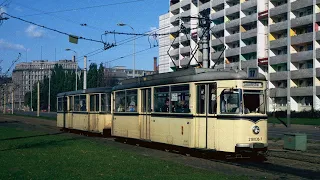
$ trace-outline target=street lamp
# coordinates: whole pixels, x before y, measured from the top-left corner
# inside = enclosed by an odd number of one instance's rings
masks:
[[[77,92],[77,79],[78,77],[77,76],[78,66],[76,58],[77,56],[77,52],[71,49],[68,48],[64,50],[68,51],[72,51],[76,54],[75,55],[74,59],[76,63],[76,73],[75,71],[76,78],[76,82],[75,89]]]
[[[134,43],[133,52],[133,78],[135,78],[135,42],[136,36],[134,35],[134,42],[133,45]],[[135,31],[133,27],[127,24],[123,23],[119,23],[116,25],[121,26],[129,26],[133,31],[133,32],[135,35]]]

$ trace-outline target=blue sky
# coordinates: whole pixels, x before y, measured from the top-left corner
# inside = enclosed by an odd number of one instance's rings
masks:
[[[143,33],[151,30],[159,26],[158,16],[168,12],[169,4],[168,0],[145,0],[134,2],[136,0],[41,0],[43,1],[35,0],[9,0],[10,4],[0,10],[11,15],[70,34],[80,36],[97,40],[101,40],[101,36],[104,31],[133,32],[128,26],[118,27],[117,23],[122,22],[130,25],[135,29],[136,33]],[[103,48],[103,44],[79,39],[78,44],[69,43],[68,36],[64,35],[11,18],[5,21],[0,27],[0,60],[4,60],[1,64],[3,73],[11,64],[12,60],[16,59],[20,52],[22,56],[18,62],[36,60],[41,59],[41,46],[42,48],[42,60],[49,60],[70,59],[74,53],[70,51],[64,51],[67,47],[77,52],[79,65],[82,69],[83,65],[83,60],[82,56],[98,49]],[[88,55],[88,60],[97,63],[110,61],[118,58],[122,56],[133,54],[133,43],[132,41],[125,44],[102,52],[93,56]],[[158,57],[158,49],[157,47],[136,55],[136,69],[140,69],[149,70],[153,69],[153,57]],[[154,39],[150,38],[150,44],[147,36],[136,40],[136,52],[151,47],[149,46],[158,44]],[[108,64],[111,66],[117,66],[121,65],[133,68],[133,56],[129,56]],[[43,12],[52,12],[87,7],[98,6],[101,5],[101,7],[46,14]],[[103,36],[103,40],[110,43],[114,43],[114,39],[113,35]],[[132,36],[116,35],[116,40],[118,43],[125,39],[129,38]],[[82,26],[79,24],[87,24],[87,26]],[[0,0],[1,4],[5,0]],[[116,5],[116,3],[125,3]]]

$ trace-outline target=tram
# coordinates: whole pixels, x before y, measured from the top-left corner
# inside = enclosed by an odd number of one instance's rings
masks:
[[[92,89],[73,91],[69,92],[61,93],[57,95],[57,125],[58,127],[70,130],[76,130],[86,132],[96,133],[100,133],[106,135],[111,135],[111,124],[112,120],[111,109],[111,88],[90,88]]]
[[[237,70],[222,70],[193,68],[170,73],[153,75],[124,80],[121,84],[114,87],[108,92],[99,92],[107,94],[111,92],[110,113],[106,116],[95,116],[97,119],[102,118],[111,125],[111,132],[112,136],[173,145],[188,148],[241,154],[243,153],[264,154],[267,150],[267,125],[266,102],[266,80],[264,76],[256,71],[255,73]],[[86,130],[92,130],[89,122],[80,116],[73,116],[68,113],[58,113],[58,126],[61,127],[64,122],[60,119],[69,119],[63,126]],[[66,106],[70,108],[78,102],[75,98],[69,98],[75,94],[62,93],[58,95],[58,106],[59,108],[59,98],[67,98]],[[87,105],[92,104],[88,94],[85,99],[87,100]],[[104,127],[108,127],[104,122],[104,126],[99,126],[99,133]],[[100,103],[100,109],[107,104]],[[90,108],[85,112],[90,114]],[[74,103],[70,103],[73,99]],[[66,118],[61,116],[69,116]],[[60,103],[64,108],[63,103]]]

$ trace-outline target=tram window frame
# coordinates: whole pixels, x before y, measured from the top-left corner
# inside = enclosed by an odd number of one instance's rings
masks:
[[[243,109],[243,107],[241,107],[242,97],[242,90],[240,89],[224,89],[220,94],[220,114],[242,114],[241,109]],[[222,103],[223,103],[224,94],[237,94],[238,99],[237,102],[237,107],[233,107],[232,110],[233,111],[226,111],[229,109],[231,108],[227,108],[227,107],[229,103],[227,102],[226,101],[224,106]],[[223,113],[223,107],[225,107],[225,111]],[[225,91],[227,92],[229,93],[225,93]],[[231,93],[228,92],[233,92]]]
[[[170,112],[170,93],[170,86],[161,86],[159,87],[154,87],[154,96],[153,94],[154,100],[153,104],[154,109],[153,112],[158,112],[162,113],[163,112],[167,113]],[[162,96],[159,96],[160,95]],[[166,109],[168,110],[165,110]]]
[[[245,114],[254,113],[265,114],[266,112],[266,95],[264,90],[250,90],[244,89],[243,92],[243,109],[245,109],[247,110],[243,113]],[[246,101],[246,99],[250,99],[250,103],[253,104],[255,99],[251,97],[252,98],[245,98],[245,95],[258,95],[259,100],[257,109],[259,108],[258,112],[257,110],[250,110],[250,107]],[[263,103],[260,102],[263,101]],[[262,108],[262,112],[261,110]]]
[[[62,100],[63,98],[62,97],[58,97],[57,100],[57,110],[58,112],[62,112],[63,110],[63,104]]]
[[[209,106],[209,112],[207,113],[212,114],[217,114],[217,83],[215,82],[210,84],[209,85],[209,96],[210,100],[209,103],[210,101]]]
[[[200,84],[202,85],[197,85],[197,114],[205,114],[205,98],[206,100],[205,93],[206,90],[205,86],[206,88],[205,84]]]
[[[138,90],[136,89],[132,89],[134,90],[126,90],[125,97],[126,105],[125,112],[138,112]]]
[[[74,98],[74,111],[76,112],[80,111],[80,96],[79,95],[75,95]]]
[[[100,107],[99,103],[100,99],[99,96],[101,95],[97,94],[90,94],[90,112],[97,112],[101,111],[99,109]]]
[[[105,112],[110,113],[111,111],[111,94],[109,93],[105,93],[107,94],[101,94],[101,102],[100,107],[101,105],[100,109],[101,107],[101,112]]]
[[[188,84],[182,84],[180,85],[175,85],[171,86],[170,93],[170,97],[171,113],[191,113],[189,105],[190,103],[190,85]],[[173,94],[176,94],[174,97]]]
[[[125,91],[119,91],[115,92],[115,103],[114,108],[115,106],[115,112],[125,112],[126,102],[126,98],[125,98],[126,96]]]
[[[141,112],[147,113],[152,112],[152,107],[151,102],[152,96],[151,98],[152,91],[151,93],[151,88],[146,88],[148,89],[141,89],[141,97],[142,95],[141,102]],[[147,104],[148,106],[148,107],[146,106]],[[147,98],[148,96],[148,100]]]
[[[69,98],[69,111],[73,111],[74,109],[74,104],[73,97],[75,96],[69,96],[68,100]]]

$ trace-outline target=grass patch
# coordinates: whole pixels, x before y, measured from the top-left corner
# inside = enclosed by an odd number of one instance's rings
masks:
[[[213,172],[189,167],[174,163],[149,157],[142,156],[122,149],[79,138],[74,138],[62,134],[48,135],[41,133],[26,131],[19,129],[0,127],[0,176],[4,179],[91,179],[206,179],[246,179],[245,177],[227,176],[214,173]]]
[[[313,118],[315,119],[309,118],[291,118],[291,124],[306,125],[315,125],[320,126],[320,119],[318,118]],[[268,119],[268,123],[281,124],[281,123],[277,118],[269,117]],[[279,118],[286,123],[287,121],[287,119],[285,118]]]
[[[37,117],[37,116],[30,115],[16,114],[3,114],[6,115],[10,116],[25,117],[36,118],[41,119],[55,121],[57,120],[56,117],[52,117],[42,116]]]

